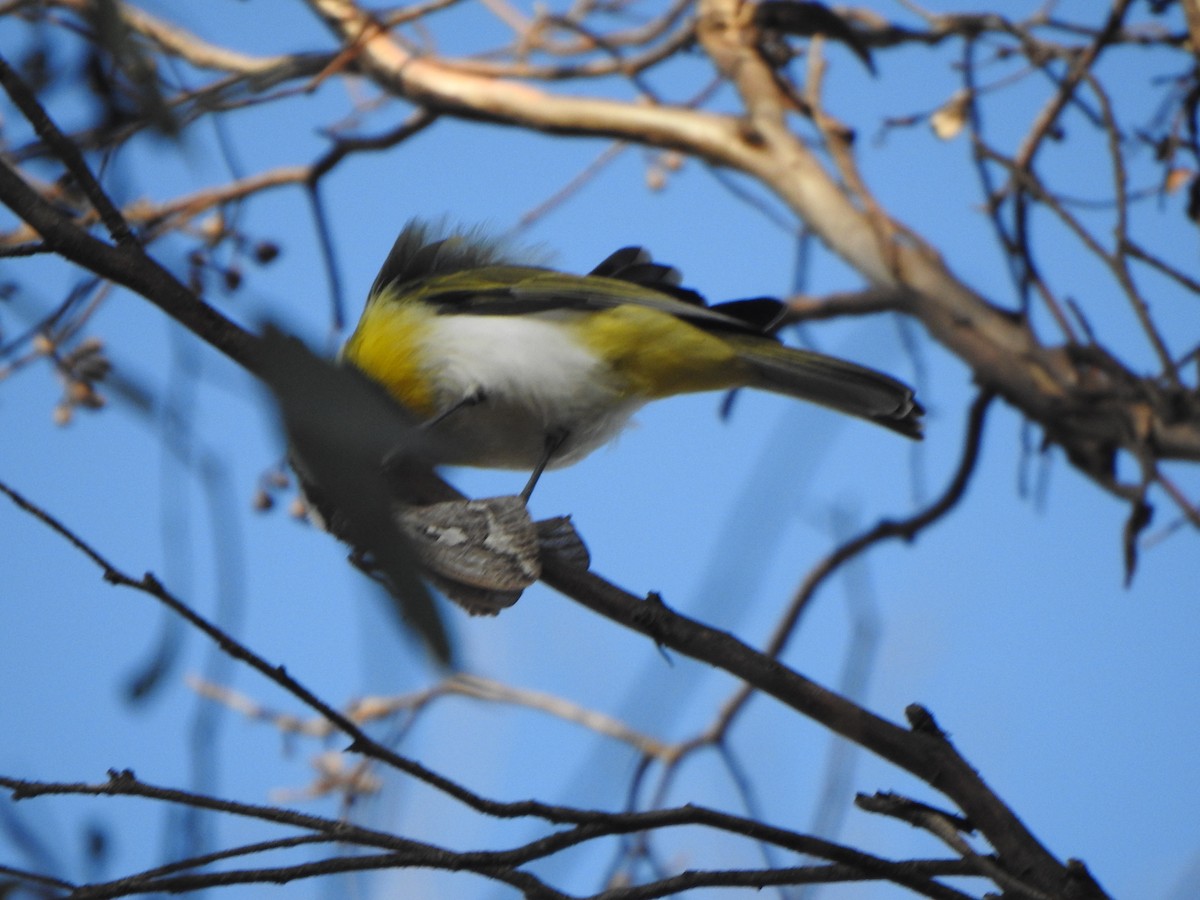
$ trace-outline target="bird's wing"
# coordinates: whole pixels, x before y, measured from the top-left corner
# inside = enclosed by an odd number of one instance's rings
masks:
[[[370,290],[371,299],[419,299],[434,305],[442,314],[517,315],[566,309],[601,310],[629,304],[656,309],[705,329],[764,335],[772,335],[781,318],[784,305],[767,297],[710,306],[699,293],[681,285],[681,275],[675,267],[654,262],[646,248],[628,245],[609,255],[586,276],[563,273],[518,261],[505,241],[490,240],[478,232],[445,232],[445,226],[412,220],[401,231]]]
[[[760,335],[768,331],[763,322],[776,320],[781,304],[773,300],[738,301],[729,305],[707,306],[696,293],[688,291],[695,299],[682,299],[660,288],[622,278],[571,275],[550,270],[522,267],[493,266],[485,270],[467,271],[431,278],[397,287],[397,293],[425,301],[435,306],[441,314],[522,315],[561,310],[596,311],[629,305],[655,309],[707,330],[728,331]]]

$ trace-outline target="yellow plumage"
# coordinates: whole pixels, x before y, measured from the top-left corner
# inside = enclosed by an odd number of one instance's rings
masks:
[[[421,349],[428,335],[436,311],[421,303],[400,301],[384,294],[367,305],[357,327],[343,349],[343,357],[382,384],[399,403],[420,418],[425,419],[437,412],[434,396],[434,384],[427,374]]]
[[[731,388],[745,383],[748,373],[732,347],[723,339],[693,326],[663,311],[631,305],[625,305],[583,315],[573,326],[577,339],[593,352],[626,381],[632,394],[650,399],[658,399],[678,394]]]

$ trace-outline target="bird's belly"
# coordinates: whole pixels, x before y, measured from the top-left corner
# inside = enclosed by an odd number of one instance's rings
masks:
[[[626,404],[616,408],[609,406],[592,410],[575,409],[568,415],[546,416],[526,406],[485,400],[475,406],[459,409],[433,427],[436,440],[438,462],[453,465],[532,470],[541,462],[549,442],[561,440],[548,464],[552,468],[568,465],[581,459],[618,435],[640,404]]]
[[[616,436],[645,400],[632,394],[607,364],[575,339],[569,322],[557,317],[448,315],[435,319],[426,350],[439,410],[451,410],[433,426],[440,463],[501,468],[532,469],[541,461],[548,441],[562,440],[549,465],[558,466],[573,463]]]

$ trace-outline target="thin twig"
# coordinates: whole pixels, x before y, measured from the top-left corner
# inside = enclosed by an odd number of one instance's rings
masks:
[[[476,675],[456,673],[425,689],[394,697],[368,697],[357,700],[344,712],[352,721],[362,724],[392,717],[402,712],[418,712],[438,700],[456,696],[498,704],[514,705],[542,712],[561,720],[579,725],[597,734],[626,743],[650,758],[660,759],[670,755],[671,746],[610,716],[549,693],[519,688]],[[190,676],[187,682],[193,690],[249,718],[267,722],[280,731],[318,738],[328,737],[335,729],[325,718],[303,719],[265,707],[243,693]]]
[[[0,55],[0,84],[39,136],[53,151],[64,164],[99,215],[110,234],[117,243],[128,250],[141,252],[141,248],[125,220],[92,174],[76,144],[66,138],[52,121],[35,95],[16,71]]]
[[[513,233],[519,233],[532,227],[539,220],[567,201],[593,180],[631,145],[623,141],[617,141],[610,144],[565,185],[550,196],[522,214],[513,228]]]
[[[0,875],[6,876],[20,882],[56,890],[69,892],[75,890],[77,886],[70,882],[54,877],[32,872],[13,866],[0,864]],[[5,885],[6,889],[11,886]]]

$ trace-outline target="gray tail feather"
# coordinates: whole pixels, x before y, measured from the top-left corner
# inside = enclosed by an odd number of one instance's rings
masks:
[[[738,346],[740,357],[751,373],[750,386],[806,400],[880,425],[914,439],[921,439],[923,409],[908,386],[885,374],[850,362],[809,351],[790,348],[764,339],[727,336],[730,341]]]

